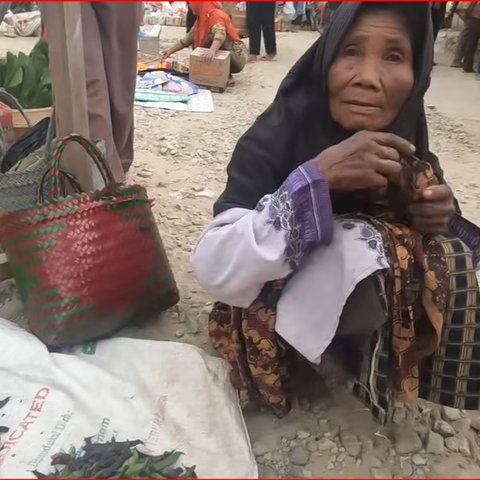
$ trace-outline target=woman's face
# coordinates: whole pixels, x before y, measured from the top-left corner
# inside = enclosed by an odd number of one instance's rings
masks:
[[[333,119],[348,131],[368,130],[377,131],[386,129],[396,117],[411,91],[414,83],[413,56],[410,37],[402,17],[392,12],[380,12],[367,12],[360,16],[343,43],[336,59],[329,71],[328,82],[330,112]]]

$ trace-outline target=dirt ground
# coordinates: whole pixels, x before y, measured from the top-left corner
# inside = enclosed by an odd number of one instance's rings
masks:
[[[181,291],[182,299],[177,309],[148,324],[124,330],[123,335],[153,339],[188,342],[209,350],[206,320],[213,299],[198,286],[188,256],[212,215],[212,204],[225,185],[225,169],[237,140],[272,100],[280,82],[295,61],[318,36],[312,32],[278,33],[278,62],[252,64],[236,77],[236,86],[223,94],[214,94],[215,112],[208,114],[191,114],[136,108],[136,158],[129,180],[145,184],[155,202],[155,215]],[[363,406],[346,393],[343,384],[334,391],[327,391],[313,402],[296,406],[287,418],[280,420],[265,412],[250,412],[245,415],[262,476],[327,477],[479,477],[476,417],[424,405],[418,410],[399,407],[394,432],[380,429]],[[480,182],[477,163],[480,144],[480,84],[476,77],[448,67],[449,56],[442,51],[446,38],[440,35],[438,65],[434,69],[432,85],[426,99],[432,150],[440,156],[448,180],[456,192],[466,217],[480,223]],[[12,289],[4,284],[2,316],[16,319],[20,313],[17,300],[11,300]],[[183,30],[170,27],[161,34],[166,43],[181,35]],[[439,423],[445,421],[455,430],[446,433]]]

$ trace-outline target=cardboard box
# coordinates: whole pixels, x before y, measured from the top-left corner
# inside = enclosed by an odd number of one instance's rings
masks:
[[[231,55],[229,51],[220,50],[213,61],[209,62],[206,61],[203,55],[207,49],[198,47],[190,54],[190,60],[189,75],[190,81],[198,85],[216,87],[222,89],[226,87],[230,76]]]

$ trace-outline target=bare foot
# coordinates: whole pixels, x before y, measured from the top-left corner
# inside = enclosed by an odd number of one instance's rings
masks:
[[[254,62],[256,62],[258,60],[258,56],[256,55],[250,55],[248,61],[249,63]]]
[[[271,62],[276,61],[276,55],[266,55],[260,58],[262,59],[260,60],[265,61],[269,61]]]

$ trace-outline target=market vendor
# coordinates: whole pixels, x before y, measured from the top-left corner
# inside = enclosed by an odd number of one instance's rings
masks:
[[[305,366],[321,363],[325,351],[335,340],[351,338],[351,347],[342,350],[357,374],[356,391],[380,418],[387,419],[395,400],[414,403],[419,396],[454,408],[476,410],[480,407],[478,359],[475,346],[480,334],[480,296],[474,269],[480,255],[480,230],[460,216],[451,188],[446,184],[438,159],[430,150],[423,98],[429,86],[433,59],[433,37],[429,3],[393,3],[343,2],[333,17],[330,28],[317,40],[286,76],[271,106],[261,115],[239,141],[228,166],[226,189],[214,205],[214,220],[208,225],[191,257],[200,283],[217,301],[208,320],[211,343],[232,366],[232,382],[240,390],[242,402],[262,401],[280,415],[287,413],[291,398],[300,391],[293,366],[300,360]]]
[[[205,61],[212,61],[219,50],[226,50],[231,52],[231,67],[230,74],[240,73],[247,62],[248,56],[247,50],[233,24],[229,15],[219,6],[218,2],[190,2],[189,6],[192,11],[197,17],[195,24],[185,37],[163,53],[162,57],[165,59],[175,53],[183,49],[191,46],[209,48],[205,55]],[[233,81],[231,76],[229,85],[233,85]]]

